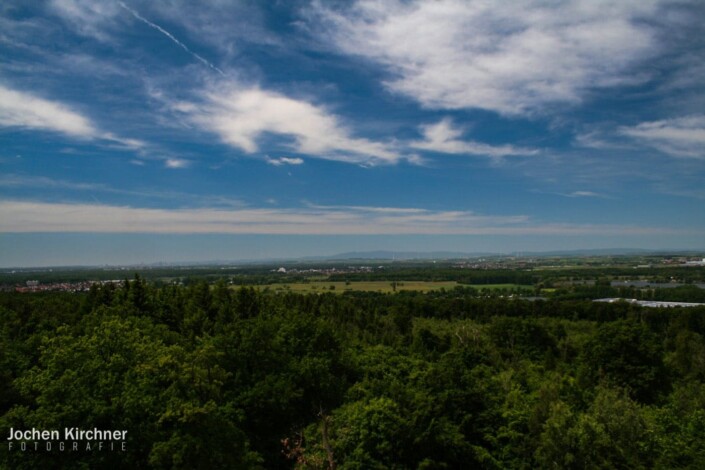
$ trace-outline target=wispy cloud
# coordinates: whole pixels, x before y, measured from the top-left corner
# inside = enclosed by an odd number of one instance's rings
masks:
[[[227,57],[232,57],[252,43],[265,45],[269,47],[285,48],[290,45],[286,39],[280,35],[280,31],[274,31],[268,28],[268,18],[260,2],[253,2],[246,0],[238,0],[199,2],[197,6],[190,0],[171,0],[167,2],[149,2],[148,6],[161,19],[175,23],[187,30],[190,36],[198,38],[199,42],[204,42],[217,49]]]
[[[290,165],[300,165],[304,163],[304,161],[302,158],[294,157],[284,157],[276,158],[266,157],[265,160],[268,164],[275,166]]]
[[[705,115],[694,115],[684,117],[655,121],[641,123],[635,126],[627,126],[619,128],[619,133],[629,137],[641,144],[654,147],[667,154],[676,157],[705,158]]]
[[[51,178],[43,176],[31,176],[19,174],[0,175],[0,188],[33,188],[47,190],[59,190],[59,194],[65,194],[64,190],[84,192],[105,195],[115,194],[135,197],[141,200],[166,200],[172,203],[178,202],[189,207],[244,207],[244,202],[240,199],[219,195],[199,194],[169,190],[162,190],[116,187],[101,183],[93,183]]]
[[[583,132],[576,134],[574,141],[576,146],[585,148],[600,149],[611,149],[623,147],[625,145],[612,139],[603,132],[592,130],[591,131]]]
[[[190,0],[171,0],[167,2],[156,2],[144,0],[132,0],[120,3],[115,1],[89,0],[49,0],[49,9],[60,17],[77,33],[104,42],[119,41],[118,29],[127,25],[123,12],[157,30],[190,54],[194,53],[193,49],[158,23],[176,24],[182,30],[186,30],[190,38],[197,38],[198,42],[217,48],[219,53],[231,57],[242,49],[243,45],[249,43],[264,44],[270,47],[286,47],[286,41],[278,33],[268,29],[265,15],[260,3],[241,0],[200,2],[196,4]],[[203,60],[196,59],[210,68]]]
[[[15,127],[34,130],[56,132],[75,138],[101,141],[123,149],[138,151],[145,149],[149,145],[142,140],[122,137],[110,132],[101,131],[90,119],[63,103],[39,97],[26,92],[14,90],[0,85],[0,126]]]
[[[49,7],[64,20],[72,26],[75,31],[82,35],[95,38],[101,41],[106,42],[110,40],[110,35],[109,31],[115,17],[119,11],[118,4],[111,1],[79,0],[50,0]]]
[[[179,47],[205,66],[221,75],[225,75],[222,70],[190,48],[173,34],[158,24],[148,19],[136,10],[120,0],[116,2],[110,1],[80,0],[51,0],[49,4],[51,10],[59,16],[81,35],[88,36],[103,42],[114,40],[114,31],[120,23],[118,14],[122,11],[127,12],[130,16],[162,34]],[[182,15],[188,15],[192,6],[186,7],[182,5],[179,10]],[[157,10],[170,10],[170,6],[156,5]],[[186,24],[192,24],[182,17],[181,19]]]
[[[134,150],[141,150],[146,148],[150,145],[147,142],[137,139],[119,137],[109,132],[101,133],[100,137],[105,140],[116,143],[119,146],[127,149]]]
[[[642,20],[658,18],[660,1],[630,1],[606,3],[590,1],[546,2],[539,0],[523,2],[488,2],[457,0],[421,1],[388,1],[358,0],[353,6],[335,9],[326,3],[317,2],[309,12],[313,29],[325,28],[325,36],[342,52],[367,58],[384,66],[393,77],[385,83],[388,88],[418,101],[426,107],[446,109],[481,108],[512,116],[541,111],[552,105],[580,103],[591,90],[619,85],[641,83],[649,77],[632,72],[632,67],[659,52],[659,43],[652,22]]]
[[[256,87],[244,87],[232,82],[206,91],[204,104],[177,102],[173,109],[186,115],[199,126],[218,135],[225,143],[249,153],[256,153],[259,149],[258,140],[269,133],[293,140],[287,146],[297,153],[307,154],[317,158],[362,164],[388,164],[395,163],[404,158],[391,145],[359,137],[353,137],[351,131],[341,123],[341,119],[323,107],[304,100],[292,98],[276,92]]]
[[[0,200],[0,232],[9,233],[34,232],[147,233],[220,233],[243,234],[358,235],[385,234],[478,235],[519,235],[523,234],[574,235],[596,234],[605,235],[633,235],[683,233],[674,229],[629,226],[535,223],[526,216],[488,216],[466,211],[434,211],[419,209],[411,212],[407,209],[365,207],[266,209],[261,208],[225,209],[160,209],[90,204],[70,204]]]
[[[184,43],[179,40],[171,33],[160,26],[150,21],[142,16],[136,11],[121,1],[116,2],[125,10],[130,13],[133,17],[142,22],[166,36],[174,43],[180,47],[203,64],[221,75],[225,75],[223,71],[204,58],[187,47]]]
[[[13,90],[0,85],[0,126],[16,127],[57,132],[74,137],[85,138],[95,138],[99,133],[89,119],[61,103],[40,98],[28,93]]]
[[[40,176],[31,176],[11,174],[0,175],[0,187],[44,188],[67,189],[71,190],[104,191],[111,190],[107,186],[97,183],[74,182],[70,181],[51,178]]]
[[[470,140],[462,140],[463,130],[454,126],[451,120],[446,118],[435,124],[429,125],[425,125],[421,127],[424,140],[410,143],[411,147],[424,150],[443,153],[454,154],[476,155],[494,157],[499,157],[523,155],[533,155],[537,153],[537,150],[518,147],[510,145],[502,145],[496,146]]]
[[[569,198],[584,198],[607,199],[614,199],[614,197],[605,193],[598,192],[586,190],[578,190],[566,192],[551,191],[541,190],[531,190],[532,193],[540,194],[544,194],[554,196],[559,196]]]

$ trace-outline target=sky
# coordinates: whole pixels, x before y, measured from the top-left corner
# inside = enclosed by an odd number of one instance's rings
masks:
[[[286,258],[371,250],[497,252],[614,248],[705,250],[705,3],[701,1],[554,1],[493,2],[468,0],[408,1],[273,1],[11,0],[0,3],[0,267],[116,264]]]

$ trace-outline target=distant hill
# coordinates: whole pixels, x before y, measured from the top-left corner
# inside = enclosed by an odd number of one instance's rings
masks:
[[[29,267],[0,267],[6,274],[16,271],[27,272],[39,272],[57,270],[90,270],[94,269],[109,270],[116,269],[127,270],[142,269],[140,270],[178,268],[189,269],[215,267],[235,269],[239,266],[263,266],[285,264],[314,263],[329,263],[372,260],[381,261],[425,261],[509,257],[532,258],[565,257],[633,256],[659,255],[664,256],[695,256],[701,258],[705,255],[705,250],[662,249],[658,250],[623,248],[604,249],[561,250],[551,251],[475,252],[441,251],[402,251],[380,250],[346,252],[332,255],[284,258],[240,259],[198,261],[158,262],[133,265],[89,265]]]
[[[494,252],[469,252],[435,251],[428,252],[418,251],[388,251],[382,250],[358,252],[348,252],[327,256],[321,256],[302,258],[306,260],[363,260],[367,259],[374,260],[431,260],[507,256],[534,257],[575,256],[606,256],[635,255],[662,254],[692,253],[690,251],[678,250],[656,250],[621,248],[606,249],[563,250],[539,252],[526,251],[502,253]]]

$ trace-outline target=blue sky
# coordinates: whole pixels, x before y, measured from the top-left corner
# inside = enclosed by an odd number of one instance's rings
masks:
[[[10,1],[0,5],[0,265],[114,264],[307,256],[376,249],[512,252],[591,248],[705,249],[705,3],[698,1],[559,2],[393,1],[321,2],[76,0]]]

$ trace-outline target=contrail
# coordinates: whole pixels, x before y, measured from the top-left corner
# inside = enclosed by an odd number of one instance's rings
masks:
[[[180,41],[170,33],[158,25],[148,20],[122,2],[123,1],[118,1],[119,5],[137,19],[160,32],[166,36],[172,41],[205,65],[222,75],[225,76],[224,72],[202,57],[188,48],[185,44]]]

